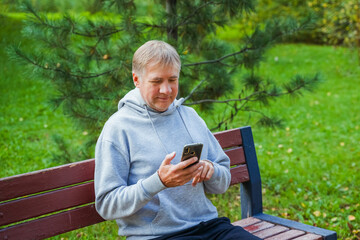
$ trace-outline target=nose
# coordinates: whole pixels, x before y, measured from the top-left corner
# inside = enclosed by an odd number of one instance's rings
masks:
[[[170,94],[172,92],[171,85],[169,83],[165,82],[162,84],[161,83],[160,89],[160,93],[166,94]]]

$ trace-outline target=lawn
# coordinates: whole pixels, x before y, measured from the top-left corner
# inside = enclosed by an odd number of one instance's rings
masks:
[[[359,174],[360,146],[360,104],[360,68],[354,50],[340,47],[303,45],[299,44],[278,45],[268,52],[266,62],[259,67],[259,71],[272,78],[280,81],[291,77],[297,73],[304,74],[320,72],[324,80],[313,93],[305,93],[303,97],[297,98],[283,97],[266,110],[268,114],[282,118],[284,122],[284,128],[270,129],[257,126],[254,121],[246,122],[241,118],[232,122],[232,128],[252,124],[263,183],[263,191],[264,211],[271,214],[334,230],[338,233],[339,239],[355,239],[360,230],[360,181]],[[54,91],[51,86],[23,74],[23,66],[15,65],[5,53],[5,47],[12,42],[16,42],[18,32],[20,28],[20,21],[15,18],[1,18],[0,23],[0,99],[2,103],[0,107],[0,178],[61,164],[70,158],[77,161],[77,156],[83,156],[77,153],[85,139],[86,133],[75,129],[70,120],[63,115],[61,109],[53,110],[47,103],[48,96]],[[115,238],[117,230],[114,222],[101,224],[58,236],[53,239],[102,239]],[[238,189],[234,188],[227,194],[211,198],[218,207],[220,214],[228,216],[233,220],[240,219],[239,203],[233,201],[238,193]],[[57,144],[52,140],[57,136],[61,136],[67,146],[75,146],[75,150],[69,147],[65,147],[70,153],[62,155]],[[201,114],[210,126],[212,122],[211,115]]]
[[[297,44],[279,45],[270,50],[267,56],[267,61],[259,69],[264,75],[280,81],[291,77],[297,73],[303,74],[320,72],[323,80],[314,93],[305,93],[303,97],[297,98],[286,97],[274,103],[272,107],[265,111],[270,115],[280,117],[283,121],[284,127],[277,129],[267,129],[252,125],[263,185],[263,200],[266,213],[300,221],[309,224],[337,231],[339,239],[358,239],[360,228],[360,206],[359,202],[360,196],[359,188],[360,184],[359,171],[360,149],[357,145],[360,141],[360,97],[359,93],[360,85],[360,66],[353,50],[345,48],[326,46],[313,46]],[[225,215],[230,215],[234,220],[241,216],[235,212],[236,206],[232,203],[224,211]],[[234,122],[232,127],[243,126],[244,122]],[[222,204],[226,205],[227,198]]]
[[[59,151],[59,146],[53,139],[61,139],[66,143],[63,145],[75,145],[78,150],[84,139],[83,134],[87,134],[74,129],[72,125],[71,121],[63,115],[61,109],[53,110],[48,102],[48,96],[55,91],[50,85],[31,77],[23,66],[18,65],[11,61],[11,56],[6,54],[6,47],[13,43],[18,44],[19,34],[21,27],[21,17],[14,16],[10,18],[6,17],[0,15],[0,37],[1,41],[0,56],[0,99],[1,103],[0,108],[0,146],[0,177],[8,176],[53,166],[68,162],[67,156]],[[22,41],[21,46],[26,46],[30,40]],[[76,155],[69,151],[69,155]]]

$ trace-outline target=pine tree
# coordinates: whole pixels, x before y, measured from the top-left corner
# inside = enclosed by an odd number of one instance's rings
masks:
[[[273,45],[312,25],[312,17],[299,21],[292,20],[274,20],[253,29],[251,34],[245,35],[240,42],[230,43],[217,38],[217,29],[229,25],[255,10],[254,1],[248,0],[221,0],[213,1],[173,0],[159,1],[155,4],[144,6],[144,2],[129,0],[102,0],[97,3],[101,6],[96,13],[87,17],[65,13],[61,17],[37,12],[29,2],[23,3],[23,8],[28,14],[23,34],[35,40],[36,44],[32,49],[11,48],[12,56],[16,56],[17,61],[29,65],[35,75],[53,83],[59,93],[51,99],[54,106],[62,106],[65,113],[76,121],[80,128],[89,132],[93,144],[107,118],[116,111],[118,101],[130,90],[134,88],[131,77],[131,64],[134,51],[145,42],[151,39],[166,40],[178,50],[183,64],[180,76],[180,92],[178,97],[184,97],[188,106],[196,106],[202,111],[211,111],[215,104],[224,104],[224,111],[217,118],[217,124],[209,127],[213,130],[227,128],[229,123],[243,112],[259,113],[259,123],[273,126],[279,123],[278,119],[267,116],[254,103],[268,104],[271,100],[287,94],[293,95],[301,94],[303,90],[310,90],[319,80],[317,73],[312,77],[297,76],[280,85],[271,80],[271,76],[263,77],[258,74],[257,67],[264,57],[265,52]],[[240,78],[242,72],[247,72]]]

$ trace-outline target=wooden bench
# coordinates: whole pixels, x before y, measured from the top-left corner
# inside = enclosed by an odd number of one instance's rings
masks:
[[[0,239],[43,239],[104,221],[97,213],[94,206],[94,189],[93,185],[94,165],[94,159],[79,162],[42,170],[0,179]],[[232,176],[231,185],[241,184],[241,208],[242,220],[232,223],[242,227],[263,239],[324,239],[328,240],[337,239],[336,232],[315,227],[269,215],[263,213],[261,184],[261,180],[251,128],[244,127],[242,128],[219,132],[214,134],[231,160],[231,172]]]

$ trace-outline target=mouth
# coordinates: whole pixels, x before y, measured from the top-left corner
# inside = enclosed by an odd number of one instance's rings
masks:
[[[158,100],[163,101],[168,101],[172,98],[169,96],[165,97],[158,97]]]

